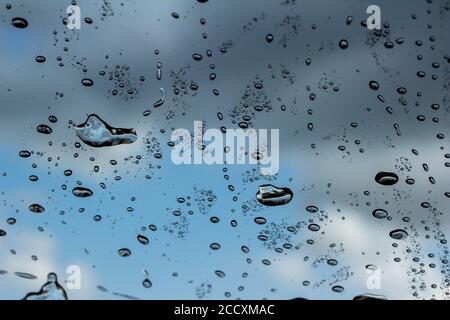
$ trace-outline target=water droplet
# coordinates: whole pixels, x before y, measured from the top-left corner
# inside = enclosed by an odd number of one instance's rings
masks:
[[[46,59],[44,56],[40,55],[35,57],[35,61],[38,63],[43,63],[47,60]]]
[[[256,195],[257,200],[262,204],[268,206],[275,206],[282,205],[286,204],[290,202],[293,196],[292,191],[288,188],[279,188],[272,185],[263,185],[259,187],[259,190]]]
[[[150,241],[149,240],[146,236],[142,235],[138,235],[137,238],[137,239],[140,243],[144,245],[148,245]]]
[[[164,88],[160,88],[161,96],[161,98],[153,104],[154,109],[155,108],[159,107],[163,105],[165,101],[165,92]]]
[[[315,206],[311,205],[306,207],[306,211],[310,213],[314,213],[318,212],[318,208]]]
[[[28,273],[24,272],[14,272],[14,276],[15,274],[16,276],[24,279],[33,280],[38,279],[36,278],[38,277],[33,274]]]
[[[127,257],[131,255],[131,250],[127,248],[122,248],[118,250],[118,252],[119,256],[123,257]]]
[[[397,135],[400,136],[401,136],[401,132],[398,124],[395,124],[393,125]]]
[[[72,170],[65,170],[64,173],[65,176],[71,176],[72,174]]]
[[[408,237],[408,233],[405,231],[401,229],[397,229],[395,230],[394,230],[389,233],[390,237],[396,240],[402,240],[407,238]]]
[[[386,210],[380,209],[375,209],[372,213],[373,216],[378,219],[384,219],[388,216],[388,212]]]
[[[41,133],[42,134],[51,134],[52,132],[52,130],[48,125],[42,124],[40,125],[36,128],[37,132]]]
[[[214,250],[219,250],[221,247],[221,245],[217,243],[211,243],[210,246],[211,249]]]
[[[342,49],[344,49],[348,48],[349,44],[347,40],[343,39],[339,41],[339,47]]]
[[[274,38],[272,34],[267,34],[266,36],[266,40],[269,44],[270,43],[272,42]]]
[[[344,287],[337,285],[332,287],[332,291],[336,293],[340,293],[344,292]]]
[[[16,17],[12,19],[11,22],[14,27],[21,29],[27,28],[28,26],[28,21],[25,19],[20,17]]]
[[[201,54],[196,53],[195,52],[192,56],[195,61],[201,61],[203,57],[202,56]]]
[[[382,172],[378,172],[375,177],[375,181],[380,184],[383,185],[387,186],[396,184],[397,183],[399,178],[398,177],[395,173],[380,171]]]
[[[81,82],[83,86],[88,87],[94,86],[92,85],[94,84],[93,80],[92,80],[88,78],[83,78]]]
[[[266,224],[266,219],[262,217],[256,217],[254,220],[255,223],[259,225],[261,225]]]
[[[110,126],[96,115],[90,115],[87,119],[85,123],[78,125],[75,130],[79,138],[86,144],[93,147],[98,147],[113,146],[123,144],[127,144],[135,142],[137,138],[136,133],[134,129],[116,128]]]
[[[159,61],[157,64],[157,72],[156,74],[157,80],[161,80],[162,78],[162,65]]]
[[[152,283],[149,279],[145,279],[142,284],[143,284],[144,288],[150,288],[152,287]]]
[[[220,270],[216,270],[215,272],[216,276],[220,277],[218,278],[223,278],[225,277],[225,273],[224,272]]]
[[[379,88],[380,87],[378,82],[374,81],[370,81],[369,83],[369,87],[373,90],[378,90]]]
[[[327,264],[331,266],[335,266],[338,265],[338,261],[335,259],[329,259],[328,261],[327,259]]]
[[[31,156],[31,153],[30,152],[26,150],[23,150],[19,152],[19,156],[23,158],[27,158]]]
[[[29,210],[32,212],[37,213],[43,213],[45,210],[46,209],[42,206],[38,204],[33,204],[29,206]]]
[[[58,283],[56,273],[49,273],[47,277],[47,281],[41,288],[39,292],[35,292],[29,293],[24,297],[24,300],[67,300],[68,298],[66,293],[63,287]]]
[[[89,197],[93,195],[93,193],[90,189],[83,187],[76,187],[74,188],[73,188],[72,192],[74,196],[83,198],[85,197]]]

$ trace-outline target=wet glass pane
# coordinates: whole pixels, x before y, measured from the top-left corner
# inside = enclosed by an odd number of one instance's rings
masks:
[[[378,1],[376,6],[361,1],[273,0],[88,1],[0,1],[0,299],[305,299],[448,299],[450,279],[448,236],[450,228],[450,117],[450,1]]]

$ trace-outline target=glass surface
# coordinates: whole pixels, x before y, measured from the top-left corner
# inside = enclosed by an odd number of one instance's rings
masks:
[[[368,1],[282,0],[165,1],[113,0],[77,1],[0,1],[0,299],[21,299],[29,293],[38,293],[45,283],[52,298],[89,299],[352,299],[363,294],[390,299],[444,299],[449,297],[448,235],[450,228],[450,117],[450,1],[377,1],[381,14],[381,30],[369,30],[366,25]],[[279,169],[276,175],[261,175],[261,166],[253,164],[174,164],[171,137],[175,129],[184,128],[193,134],[199,120],[203,129],[279,129]],[[68,17],[67,8],[72,5],[81,9]],[[70,19],[80,18],[80,26]]]

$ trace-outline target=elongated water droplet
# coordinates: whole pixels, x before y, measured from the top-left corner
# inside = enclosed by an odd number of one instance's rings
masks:
[[[221,247],[221,245],[217,243],[211,243],[210,246],[211,249],[214,250],[219,250]]]
[[[369,83],[369,87],[373,90],[378,90],[380,86],[378,82],[374,81],[370,81]]]
[[[90,189],[83,187],[74,187],[72,191],[73,195],[77,197],[83,197],[81,198],[88,197],[89,197],[93,195],[92,189],[91,191]]]
[[[47,281],[41,288],[39,292],[35,292],[29,293],[24,297],[24,300],[67,300],[68,298],[66,293],[63,287],[58,283],[56,273],[49,273],[47,277]]]
[[[272,185],[263,185],[259,187],[259,190],[256,195],[257,200],[262,204],[268,206],[275,206],[282,205],[286,204],[290,202],[293,196],[292,191],[288,188],[279,188]]]
[[[254,220],[255,223],[259,225],[261,225],[266,224],[266,219],[262,217],[256,217]]]
[[[19,156],[23,158],[27,158],[31,156],[31,153],[30,152],[26,150],[23,150],[19,152]]]
[[[306,211],[310,213],[314,213],[318,212],[318,208],[315,206],[311,205],[306,207]]]
[[[100,118],[96,115],[90,115],[87,119],[85,123],[78,125],[75,130],[79,138],[85,143],[90,146],[94,147],[98,147],[113,146],[123,144],[127,144],[135,142],[137,138],[136,133],[134,129],[116,128],[110,126]]]
[[[83,86],[89,87],[93,86],[94,83],[93,80],[92,80],[88,78],[83,78],[81,82]]]
[[[42,206],[38,204],[33,204],[29,206],[29,210],[32,212],[37,213],[43,213],[45,210],[46,209]]]
[[[142,235],[138,235],[137,238],[137,239],[140,243],[144,245],[148,245],[150,241],[149,240],[146,236]]]
[[[157,80],[161,80],[162,78],[162,65],[159,61],[157,64],[157,72],[156,74]]]
[[[216,276],[218,276],[220,278],[224,278],[225,276],[225,272],[224,272],[220,270],[216,270],[215,272]]]
[[[164,88],[160,88],[161,94],[161,98],[153,104],[154,109],[155,108],[159,107],[163,105],[165,101],[165,90]]]
[[[131,255],[131,250],[127,248],[122,248],[118,250],[118,254],[122,257],[127,257]]]

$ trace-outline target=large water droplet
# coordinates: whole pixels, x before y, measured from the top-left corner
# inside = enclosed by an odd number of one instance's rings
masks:
[[[51,134],[52,132],[52,130],[48,125],[42,124],[40,125],[36,128],[37,132],[41,133],[42,134]]]
[[[14,17],[11,22],[13,26],[17,28],[22,29],[26,28],[28,25],[28,21],[26,19],[19,17]]]
[[[47,281],[41,288],[39,292],[35,292],[29,293],[24,297],[24,300],[67,300],[68,298],[66,293],[63,287],[58,283],[56,273],[49,273],[47,277]]]
[[[282,205],[286,204],[290,202],[293,196],[292,191],[288,188],[279,188],[272,185],[263,185],[259,187],[259,190],[256,195],[257,200],[262,204],[268,206],[275,206]]]
[[[90,115],[85,123],[78,125],[75,130],[79,138],[85,143],[90,146],[95,147],[101,147],[118,145],[123,144],[127,144],[135,142],[137,138],[136,133],[134,129],[116,128],[110,126],[96,115]]]
[[[395,173],[381,171],[376,174],[375,179],[376,182],[382,185],[387,185],[385,186],[393,185],[397,183],[399,178],[398,177]]]

